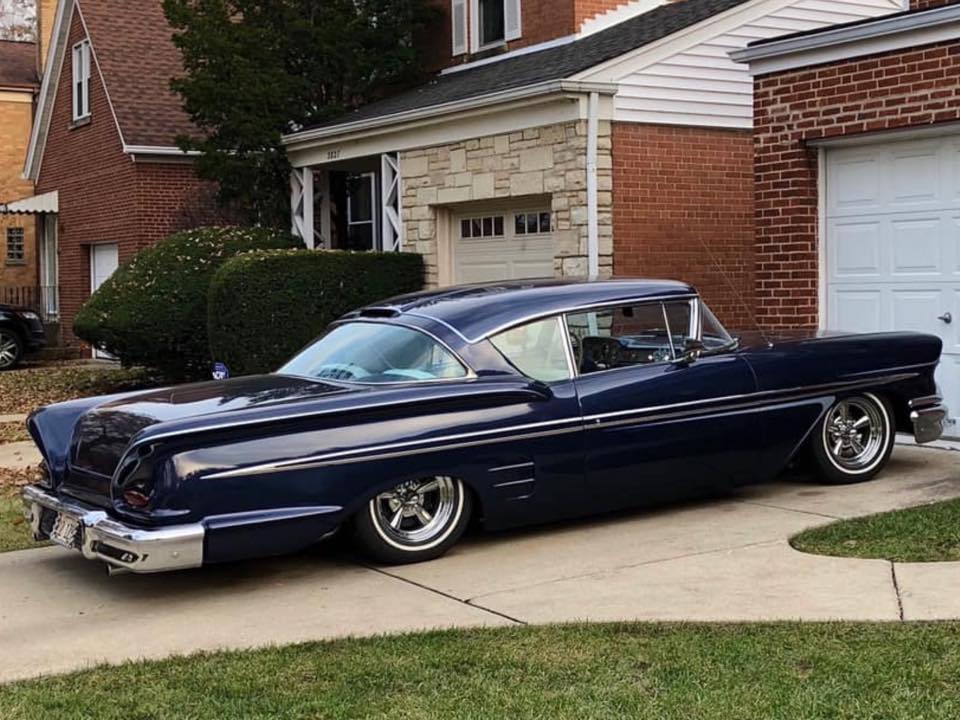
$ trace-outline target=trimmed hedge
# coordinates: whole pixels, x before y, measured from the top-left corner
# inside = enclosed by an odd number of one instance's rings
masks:
[[[234,375],[272,372],[320,334],[329,323],[351,310],[394,296],[422,289],[424,280],[423,258],[420,254],[293,250],[252,252],[232,259],[218,270],[209,288],[209,335],[212,357],[228,366]]]
[[[210,358],[207,334],[207,308],[208,288],[215,272],[223,263],[239,253],[260,249],[296,247],[297,243],[292,236],[264,228],[210,227],[177,233],[141,251],[127,264],[119,268],[88,300],[75,319],[74,332],[80,338],[115,355],[126,365],[141,365],[158,370],[170,381],[210,378]]]

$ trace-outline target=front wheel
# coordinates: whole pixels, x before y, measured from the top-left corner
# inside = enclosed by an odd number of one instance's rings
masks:
[[[374,560],[389,564],[404,564],[428,560],[441,556],[457,542],[467,527],[472,509],[471,494],[460,480],[446,476],[435,476],[413,481],[404,482],[372,499],[355,518],[355,533],[362,550]]]
[[[871,393],[840,399],[829,409],[811,439],[812,456],[820,479],[829,484],[843,484],[861,482],[871,479],[884,467],[890,456],[894,442],[895,431],[889,406],[883,399]]]
[[[23,344],[16,332],[5,328],[0,328],[0,370],[5,370],[15,367],[19,362],[23,354]]]

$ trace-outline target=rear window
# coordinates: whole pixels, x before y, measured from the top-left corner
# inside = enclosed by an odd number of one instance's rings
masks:
[[[562,321],[558,316],[513,328],[490,338],[493,344],[513,366],[526,376],[542,382],[553,382],[571,379],[571,374],[568,359],[567,339]]]

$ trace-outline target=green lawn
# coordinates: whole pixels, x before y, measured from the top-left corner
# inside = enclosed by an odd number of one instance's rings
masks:
[[[144,719],[183,718],[348,718],[517,720],[524,718],[623,718],[733,720],[750,718],[801,720],[960,718],[960,624],[945,624],[597,625],[444,632],[364,640],[347,640],[255,651],[216,654],[90,670],[68,676],[0,686],[0,717],[11,720],[22,718]]]
[[[0,552],[25,549],[41,545],[33,541],[30,533],[29,526],[23,514],[23,505],[16,490],[0,486]]]
[[[901,562],[960,561],[960,499],[838,522],[803,532],[791,539],[792,547],[804,552],[845,557],[878,558]]]

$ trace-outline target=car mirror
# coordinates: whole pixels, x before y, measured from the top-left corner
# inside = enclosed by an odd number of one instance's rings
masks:
[[[699,358],[701,354],[707,349],[702,341],[696,338],[686,338],[683,345],[681,354],[677,357],[676,361],[680,364],[686,365],[690,364]]]

